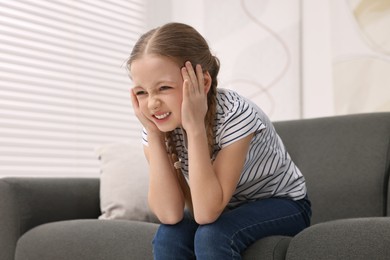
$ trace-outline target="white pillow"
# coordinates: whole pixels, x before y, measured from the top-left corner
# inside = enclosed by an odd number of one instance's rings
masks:
[[[103,145],[94,150],[99,159],[101,172],[100,179],[100,205],[102,214],[99,217],[99,219],[122,219],[144,221],[153,222],[157,222],[156,218],[150,210],[147,203],[148,181],[148,167],[147,162],[144,156],[142,144],[137,142],[133,143],[115,143]]]

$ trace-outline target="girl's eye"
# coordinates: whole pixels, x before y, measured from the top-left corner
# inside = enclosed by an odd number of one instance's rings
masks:
[[[167,90],[172,88],[169,86],[162,86],[161,85],[160,90]]]
[[[135,95],[140,96],[141,95],[145,95],[146,93],[146,91],[140,90],[138,91],[137,92],[136,90]]]

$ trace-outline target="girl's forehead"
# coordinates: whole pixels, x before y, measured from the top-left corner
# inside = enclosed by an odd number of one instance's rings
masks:
[[[182,81],[181,69],[175,62],[170,59],[166,57],[154,55],[148,55],[134,61],[131,65],[130,70],[130,74],[133,82],[135,86],[150,87],[155,86],[164,82],[173,82],[171,83]]]

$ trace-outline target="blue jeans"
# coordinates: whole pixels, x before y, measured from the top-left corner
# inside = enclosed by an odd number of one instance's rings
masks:
[[[187,212],[182,221],[174,225],[167,225],[161,224],[153,240],[153,249],[154,259],[158,260],[169,259],[181,259],[185,260],[194,259],[203,260],[210,259],[214,260],[219,259],[241,259],[241,253],[248,247],[256,241],[265,237],[275,235],[293,236],[295,235],[310,225],[311,209],[310,201],[306,198],[296,201],[285,198],[270,198],[247,203],[233,209],[225,211],[215,222],[205,225],[198,225]]]

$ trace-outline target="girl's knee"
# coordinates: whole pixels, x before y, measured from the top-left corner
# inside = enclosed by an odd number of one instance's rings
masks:
[[[204,243],[206,244],[215,241],[217,238],[217,240],[222,239],[218,237],[223,235],[219,232],[219,230],[212,224],[207,225],[199,226],[199,227],[195,235],[195,244],[200,244]]]
[[[214,251],[219,250],[226,250],[231,253],[232,242],[229,235],[225,234],[223,229],[217,225],[210,224],[208,225],[200,226],[197,231],[195,235],[194,243],[195,251],[196,255],[199,256],[199,254],[212,254],[210,255],[216,254],[220,254]]]
[[[157,259],[175,259],[194,259],[193,238],[193,234],[190,233],[188,229],[183,228],[173,225],[160,225],[156,233],[152,243],[153,247],[154,258]]]
[[[192,228],[188,227],[185,223],[178,223],[180,224],[172,225],[167,225],[161,224],[158,229],[153,240],[153,244],[157,244],[162,245],[169,246],[169,244],[173,244],[177,243],[177,240],[181,240],[180,241],[189,243],[193,242],[193,233]]]

